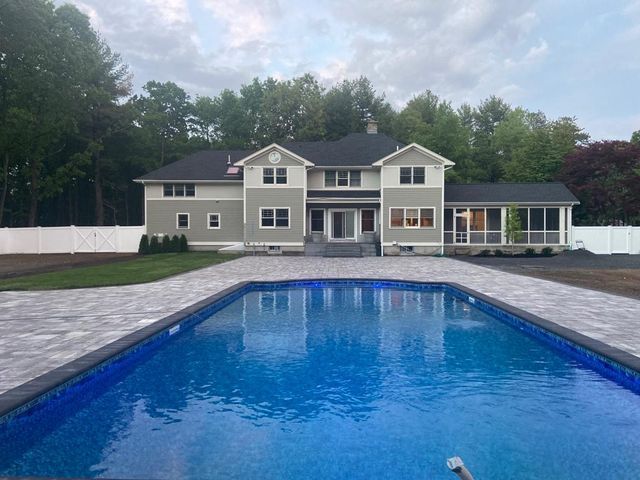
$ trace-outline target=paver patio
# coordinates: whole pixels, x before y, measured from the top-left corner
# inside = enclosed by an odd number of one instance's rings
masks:
[[[511,274],[445,258],[425,257],[318,258],[314,257],[244,257],[239,259],[152,283],[122,287],[36,292],[0,292],[0,393],[17,386],[149,324],[241,281],[254,280],[280,280],[306,278],[378,278],[407,280],[456,282],[640,357],[640,301],[528,277]]]

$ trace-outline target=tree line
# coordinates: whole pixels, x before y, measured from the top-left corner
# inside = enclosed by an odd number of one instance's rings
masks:
[[[544,113],[513,106],[493,95],[476,105],[464,104],[457,108],[429,90],[411,99],[400,109],[394,108],[366,77],[342,81],[326,89],[311,73],[288,80],[256,79],[237,90],[224,89],[216,97],[192,96],[173,82],[148,81],[139,93],[132,96],[132,76],[128,67],[91,25],[87,17],[71,4],[57,7],[49,0],[6,0],[0,4],[0,226],[139,224],[143,221],[143,190],[131,179],[201,149],[257,149],[273,142],[335,140],[353,132],[363,132],[369,117],[379,121],[379,131],[406,143],[416,142],[454,161],[457,166],[446,173],[448,182],[548,181],[562,179],[584,200],[575,218],[586,223],[629,222],[640,221],[639,154],[640,132],[635,133],[633,142],[591,142],[574,117],[548,118]],[[610,208],[602,204],[608,191],[606,202],[625,201],[629,206]],[[608,190],[623,184],[626,193],[617,197]],[[600,174],[593,173],[592,164],[599,164]]]

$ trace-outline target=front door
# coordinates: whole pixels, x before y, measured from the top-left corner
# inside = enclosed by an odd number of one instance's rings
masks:
[[[355,210],[333,210],[331,213],[331,228],[332,226],[331,237],[332,240],[355,240]]]

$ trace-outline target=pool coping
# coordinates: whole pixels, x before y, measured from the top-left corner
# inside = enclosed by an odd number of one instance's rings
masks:
[[[235,284],[125,336],[11,389],[0,395],[0,425],[7,418],[12,417],[16,411],[25,411],[38,404],[50,392],[69,384],[98,368],[123,355],[177,325],[207,308],[253,285],[268,285],[288,284],[293,287],[307,283],[339,283],[358,282],[368,284],[385,283],[424,286],[444,286],[460,292],[470,298],[465,299],[473,304],[476,299],[560,338],[640,375],[640,358],[630,353],[602,342],[479,292],[458,283],[442,281],[418,281],[401,279],[369,278],[346,278],[319,278],[243,281]]]

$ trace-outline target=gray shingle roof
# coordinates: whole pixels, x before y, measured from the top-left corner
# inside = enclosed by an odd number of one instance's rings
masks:
[[[243,177],[241,168],[239,175],[225,176],[228,167],[227,163],[230,156],[231,164],[251,154],[251,151],[233,150],[229,151],[213,150],[208,150],[195,153],[184,158],[141,176],[138,180],[179,180],[181,181],[242,180]]]
[[[507,204],[514,203],[518,204],[535,203],[580,203],[564,184],[557,182],[549,182],[547,183],[497,183],[475,184],[454,184],[446,183],[445,188],[445,203],[498,203]]]
[[[321,141],[315,142],[295,142],[283,143],[283,147],[321,167],[369,166],[378,160],[404,147],[404,144],[384,134],[351,133],[339,140],[325,142]]]
[[[282,143],[283,147],[313,163],[317,166],[342,167],[369,166],[376,161],[405,146],[405,145],[384,134],[352,133],[336,141],[292,142]],[[242,175],[233,177],[225,176],[227,159],[231,155],[231,163],[238,161],[255,152],[251,150],[240,150],[226,151],[208,150],[195,153],[177,161],[141,176],[138,180],[183,180],[187,181],[206,180],[233,180],[242,179]]]

